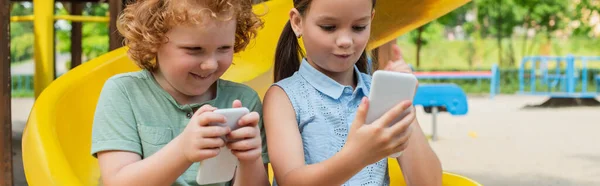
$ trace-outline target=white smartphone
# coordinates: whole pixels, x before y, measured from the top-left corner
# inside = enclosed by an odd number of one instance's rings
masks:
[[[407,100],[413,100],[416,92],[417,84],[417,79],[413,74],[396,72],[379,70],[374,72],[369,96],[369,107],[366,119],[366,123],[371,123],[378,119],[385,113],[401,102]],[[410,108],[406,110],[397,118],[389,125],[397,122],[410,113]],[[390,157],[395,158],[399,157],[403,152],[399,152],[391,155]]]
[[[222,147],[218,155],[212,158],[203,160],[200,164],[199,167],[196,180],[198,184],[202,185],[206,184],[210,184],[226,182],[232,180],[235,173],[236,168],[238,165],[238,159],[231,153],[230,149],[226,147]],[[240,118],[249,113],[249,109],[242,107],[240,108],[236,108],[218,109],[213,112],[224,115],[226,118],[227,123],[215,123],[210,125],[230,126],[232,132],[234,130],[239,129],[238,122]],[[224,136],[222,137],[226,143],[228,139]]]

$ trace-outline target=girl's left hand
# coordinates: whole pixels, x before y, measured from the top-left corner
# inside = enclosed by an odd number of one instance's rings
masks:
[[[410,73],[412,74],[413,72],[411,68],[404,60],[401,53],[399,46],[396,44],[392,44],[392,47],[393,55],[391,59],[387,64],[384,70],[405,73]],[[419,85],[419,84],[418,80],[417,83],[417,89]],[[415,107],[411,108],[414,109],[414,108]]]
[[[393,55],[391,59],[387,64],[384,70],[400,72],[407,73],[412,73],[412,69],[410,67],[404,60],[401,53],[400,49],[397,44],[393,44],[392,47]]]
[[[246,162],[252,162],[256,160],[261,157],[262,149],[262,144],[260,136],[260,131],[258,127],[259,118],[259,114],[256,112],[251,112],[241,118],[238,122],[239,128],[230,132],[226,137],[231,141],[227,145],[228,148],[231,149],[232,154],[236,156],[241,163]],[[237,108],[242,107],[241,101],[237,100],[233,102],[233,108]]]

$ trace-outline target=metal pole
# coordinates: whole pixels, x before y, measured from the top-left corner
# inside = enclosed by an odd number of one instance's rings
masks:
[[[528,57],[524,57],[521,62],[520,67],[518,71],[519,76],[519,91],[520,93],[524,93],[525,91],[525,81],[524,83],[525,76],[524,78],[525,74],[524,73],[527,61],[529,60]]]
[[[575,72],[574,65],[574,58],[572,55],[568,55],[570,56],[567,56],[567,63],[566,82],[567,80],[566,86],[566,90],[568,94],[573,94],[575,91],[575,75],[574,70]]]
[[[581,77],[582,81],[581,86],[582,84],[582,88],[581,92],[583,93],[586,93],[587,91],[588,81],[587,83],[588,78],[587,67],[587,58],[583,57],[581,58],[582,62],[582,72]]]
[[[34,26],[33,30],[35,35],[34,48],[35,69],[34,80],[35,98],[39,97],[40,93],[55,79],[54,54],[54,0],[33,0],[34,14],[35,19],[33,20]]]
[[[531,63],[530,76],[530,91],[532,94],[536,92],[536,72],[537,60],[539,59],[532,59]]]
[[[437,136],[437,120],[438,108],[435,106],[433,106],[432,109],[432,139],[433,141],[437,141],[438,137]]]

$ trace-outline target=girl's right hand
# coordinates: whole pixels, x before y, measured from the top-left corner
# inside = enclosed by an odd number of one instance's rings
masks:
[[[221,137],[230,133],[231,129],[227,127],[208,125],[212,123],[225,123],[225,117],[219,114],[212,112],[217,109],[209,105],[204,105],[195,112],[190,121],[180,136],[179,140],[180,147],[186,160],[191,163],[214,157],[219,153],[221,147],[225,147],[225,143]]]
[[[367,163],[367,165],[374,163],[394,153],[402,151],[408,147],[408,140],[411,135],[413,129],[409,126],[415,121],[415,111],[412,105],[411,101],[404,101],[398,104],[379,118],[370,124],[365,124],[365,121],[369,105],[367,98],[363,98],[357,111],[355,119],[350,129],[349,134],[344,150],[350,151],[353,156],[360,157],[361,162]],[[397,123],[391,124],[393,120],[402,114],[406,109],[411,109],[410,113]]]

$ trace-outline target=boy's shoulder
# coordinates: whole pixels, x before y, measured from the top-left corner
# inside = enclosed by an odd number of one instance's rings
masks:
[[[258,94],[254,89],[247,85],[241,83],[235,82],[229,80],[219,79],[218,86],[218,91],[219,91],[223,92],[218,95],[223,96],[228,98],[237,99],[241,98],[243,103],[246,100],[255,100],[259,99],[259,95]]]
[[[105,83],[102,89],[107,94],[113,94],[118,93],[120,94],[125,93],[125,94],[133,92],[147,91],[151,91],[151,86],[147,85],[151,77],[146,70],[139,70],[141,71],[128,72],[116,74],[108,78]]]
[[[245,93],[256,93],[256,91],[247,85],[240,83],[235,82],[228,80],[223,79],[219,79],[219,85],[220,89],[230,91],[237,91]]]
[[[144,70],[139,70],[141,71],[128,72],[116,74],[107,79],[107,81],[122,83],[132,83],[136,81],[145,80],[147,80],[149,77],[146,71]]]

